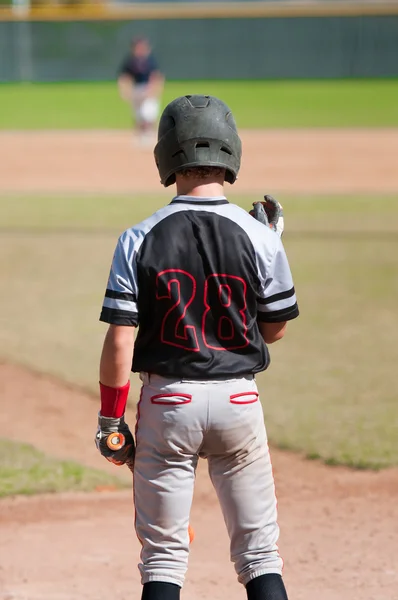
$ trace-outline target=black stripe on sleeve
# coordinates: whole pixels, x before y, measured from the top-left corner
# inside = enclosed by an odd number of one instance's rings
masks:
[[[261,298],[257,300],[258,304],[265,305],[273,303],[291,297],[295,294],[295,290],[294,285],[292,288],[286,291],[277,293],[270,296],[266,298]]]
[[[299,311],[297,303],[287,308],[285,308],[271,312],[257,312],[257,320],[261,322],[267,322],[271,323],[280,322],[291,320],[299,316]]]
[[[119,300],[124,300],[136,302],[137,301],[136,296],[135,294],[131,293],[124,292],[120,292],[109,289],[107,289],[105,293],[105,297],[106,297]]]
[[[101,313],[99,320],[107,323],[116,325],[133,326],[138,326],[138,313],[122,310],[116,309],[112,309],[107,307],[103,307]]]

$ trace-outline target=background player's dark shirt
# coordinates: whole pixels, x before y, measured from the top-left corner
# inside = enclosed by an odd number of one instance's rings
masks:
[[[294,318],[299,314],[289,266],[279,237],[244,211],[224,198],[212,199],[177,197],[173,202],[121,236],[114,257],[100,320],[119,325],[140,325],[135,345],[132,371],[156,373],[160,375],[198,379],[230,377],[266,370],[269,363],[269,354],[256,321],[279,322]]]
[[[135,57],[132,55],[127,56],[123,62],[119,71],[119,74],[125,74],[131,76],[133,80],[136,84],[145,84],[149,82],[150,76],[155,72],[159,70],[154,56],[151,54],[146,57]]]

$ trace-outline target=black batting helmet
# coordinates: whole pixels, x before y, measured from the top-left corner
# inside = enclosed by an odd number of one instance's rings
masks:
[[[234,118],[228,106],[216,97],[199,95],[186,95],[178,98],[171,102],[164,110],[159,123],[158,134],[158,142],[154,150],[155,161],[158,168],[162,184],[166,187],[175,183],[175,174],[186,168],[205,166],[219,167],[226,169],[225,180],[231,184],[235,182],[240,167],[241,155],[241,141],[238,135]]]

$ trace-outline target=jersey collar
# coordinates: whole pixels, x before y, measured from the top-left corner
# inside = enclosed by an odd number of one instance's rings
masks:
[[[174,204],[178,203],[181,204],[207,205],[220,205],[229,203],[225,196],[209,197],[210,198],[204,197],[199,197],[180,195],[173,198],[171,203]]]

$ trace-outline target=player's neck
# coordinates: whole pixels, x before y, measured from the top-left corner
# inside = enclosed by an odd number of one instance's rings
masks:
[[[225,196],[223,182],[212,180],[207,181],[201,180],[190,179],[188,180],[183,180],[177,181],[177,195],[191,196],[196,197],[203,197],[207,198]]]

